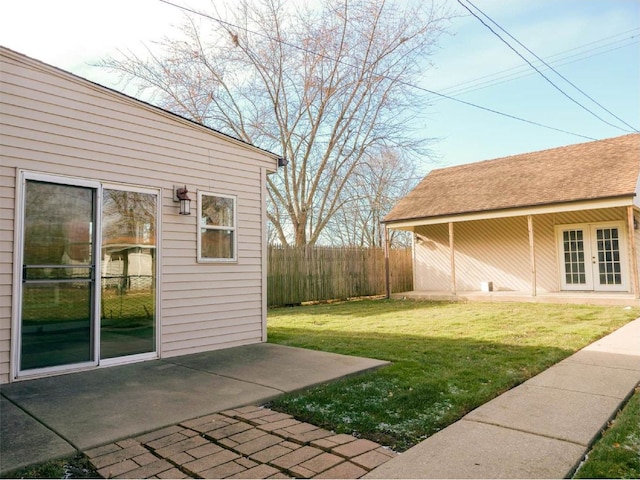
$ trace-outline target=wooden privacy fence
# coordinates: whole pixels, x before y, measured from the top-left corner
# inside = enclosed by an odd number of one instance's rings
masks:
[[[308,301],[316,301],[386,294],[384,250],[381,248],[290,247],[269,247],[268,254],[268,306],[297,304]],[[390,252],[390,283],[392,292],[412,291],[412,258],[410,249],[392,250]]]

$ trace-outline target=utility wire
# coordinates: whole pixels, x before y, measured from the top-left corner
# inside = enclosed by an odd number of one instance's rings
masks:
[[[558,52],[547,57],[547,60],[554,64],[564,65],[575,61],[590,58],[593,56],[608,52],[615,49],[629,46],[630,44],[621,45],[608,50],[584,57],[579,58],[570,62],[560,63],[564,60],[591,52],[626,41],[633,40],[631,44],[639,42],[637,31],[640,30],[640,26],[611,36],[606,37],[569,49]],[[529,70],[528,66],[523,65],[519,65],[496,72],[478,77],[471,80],[460,82],[444,88],[444,90],[449,90],[486,79],[517,70]],[[602,45],[592,47],[581,52],[577,52],[570,55],[563,55],[576,50],[580,50],[598,43],[628,34],[634,32],[631,36],[621,39],[611,41]],[[524,72],[515,72],[499,78],[499,79],[518,74]],[[552,61],[549,59],[562,56],[562,57]]]
[[[395,79],[394,81],[409,87],[456,102],[515,120],[533,125],[555,131],[590,140],[598,140],[595,138],[587,136],[566,130],[554,127],[506,113],[466,101],[447,95],[413,84]],[[177,8],[187,12],[207,18],[227,27],[231,27],[277,42],[295,49],[315,56],[333,61],[352,68],[360,68],[341,60],[329,57],[314,51],[284,41],[266,34],[256,32],[212,16],[184,6],[176,4],[168,0],[157,0],[160,2]],[[386,75],[380,75],[383,77],[389,79]],[[621,127],[613,126],[617,128]]]
[[[453,96],[457,96],[474,92],[480,90],[498,85],[537,74],[535,71],[529,71],[528,73],[522,72],[502,76],[495,79],[486,81],[452,90],[452,87],[444,90],[451,90],[448,94]],[[557,64],[562,66],[577,62],[600,54],[606,53],[635,44],[640,43],[640,40],[626,45],[619,46],[596,54],[591,55],[588,57],[580,58]],[[444,99],[435,99],[435,103]]]
[[[451,95],[460,95],[469,93],[532,75],[536,75],[536,72],[531,71],[525,64],[500,71],[446,87],[439,91]],[[566,65],[590,58],[622,48],[624,48],[640,42],[636,35],[604,45],[590,49],[580,53],[576,53],[558,59],[552,62],[558,67]],[[632,42],[620,45],[586,56],[579,57],[579,56],[623,41],[627,42],[630,40]],[[570,50],[553,55],[557,56]]]
[[[638,130],[619,117],[593,98],[564,76],[554,68],[519,41],[508,32],[490,17],[469,0],[466,1],[477,10],[507,35],[544,65],[551,70],[577,90],[605,111],[630,128],[637,133]]]
[[[623,131],[627,132],[629,131],[609,122],[576,100],[559,87],[540,70],[517,50],[489,25],[466,5],[461,0],[457,0],[459,4],[465,8],[469,13],[477,19],[515,53],[544,78],[551,85],[568,99],[595,117],[608,125]],[[484,15],[485,14],[468,0],[469,5],[470,4]],[[635,128],[631,127],[633,131],[637,131]],[[535,56],[540,60],[540,57]],[[622,121],[627,125],[626,122]]]

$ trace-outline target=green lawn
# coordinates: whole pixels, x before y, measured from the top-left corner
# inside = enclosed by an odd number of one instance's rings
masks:
[[[272,408],[290,413],[299,418],[342,433],[352,433],[384,444],[398,451],[403,451],[455,421],[471,410],[524,381],[599,338],[640,316],[639,308],[499,303],[437,303],[413,301],[364,300],[351,302],[269,310],[268,319],[269,342],[346,354],[377,358],[394,362],[383,369],[281,397],[272,403]]]

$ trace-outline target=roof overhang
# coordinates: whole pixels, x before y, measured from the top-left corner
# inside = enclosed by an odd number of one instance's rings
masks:
[[[635,194],[601,199],[587,200],[541,205],[527,206],[476,212],[467,212],[455,214],[420,218],[382,222],[389,228],[412,231],[416,226],[434,225],[438,224],[473,221],[532,215],[539,215],[587,210],[632,206],[636,205],[634,201]]]

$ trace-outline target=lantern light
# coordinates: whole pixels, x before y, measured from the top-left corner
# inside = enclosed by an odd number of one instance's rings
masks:
[[[180,205],[179,210],[180,215],[191,215],[190,208],[190,202],[191,200],[188,194],[189,193],[186,184],[184,187],[180,187],[174,188],[176,201],[179,201]]]

